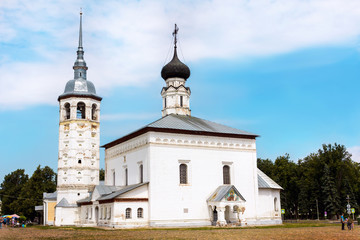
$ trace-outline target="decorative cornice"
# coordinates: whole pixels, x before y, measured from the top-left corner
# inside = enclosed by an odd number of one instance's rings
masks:
[[[248,139],[228,138],[208,136],[190,135],[179,134],[177,135],[166,133],[156,133],[151,135],[149,134],[143,135],[134,139],[118,144],[106,149],[106,160],[119,156],[140,147],[150,144],[165,145],[172,146],[193,147],[230,149],[240,151],[256,151],[255,139]]]
[[[161,93],[164,91],[166,91],[170,88],[175,88],[173,89],[177,90],[182,87],[183,88],[188,91],[190,91],[190,88],[188,87],[186,87],[182,84],[180,85],[177,87],[176,87],[172,85],[171,85],[167,87],[163,87],[161,91]]]
[[[254,141],[257,136],[258,135],[249,135],[241,134],[225,133],[213,132],[199,131],[187,130],[179,129],[159,128],[149,127],[147,126],[143,128],[130,134],[111,142],[100,147],[105,147],[103,148],[107,149],[114,146],[124,142],[141,135],[148,132],[154,132],[171,133],[188,135],[207,136],[221,137],[230,138],[249,139],[253,139]]]
[[[148,200],[148,198],[113,198],[115,199],[103,200],[99,200],[99,203],[102,204],[106,203],[121,202],[147,202]]]
[[[72,98],[70,97],[83,98],[88,98],[100,101],[103,100],[101,99],[103,98],[96,95],[82,94],[76,93],[78,94],[65,94],[61,95],[58,97],[58,101],[62,100],[63,99]]]
[[[84,184],[85,185],[79,184],[62,184],[57,186],[57,191],[66,190],[84,190],[93,191],[96,185],[92,185]]]

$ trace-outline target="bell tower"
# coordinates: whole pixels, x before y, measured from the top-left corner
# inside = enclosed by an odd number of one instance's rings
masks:
[[[92,191],[95,186],[99,184],[99,166],[100,158],[99,154],[100,136],[100,105],[102,98],[97,95],[94,84],[87,80],[87,72],[88,68],[84,59],[84,53],[82,39],[82,12],[80,12],[80,17],[79,40],[76,60],[73,67],[74,71],[74,79],[68,81],[65,87],[64,93],[58,97],[60,118],[59,119],[59,141],[58,164],[57,189],[57,200],[55,225],[76,225],[79,220],[77,206],[76,202],[89,196],[89,191]]]
[[[190,88],[185,86],[186,81],[190,76],[190,68],[180,61],[177,55],[177,34],[179,29],[175,23],[175,28],[173,33],[174,39],[174,54],[172,60],[162,68],[161,75],[165,81],[166,85],[161,91],[161,95],[163,99],[163,106],[162,115],[163,117],[170,114],[191,115],[190,104],[190,97],[191,93]]]

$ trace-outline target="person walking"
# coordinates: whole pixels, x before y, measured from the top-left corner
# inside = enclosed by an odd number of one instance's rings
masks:
[[[350,215],[347,222],[348,230],[352,230],[353,228],[353,221],[351,217]]]
[[[342,230],[345,230],[344,226],[345,228],[345,222],[344,215],[342,212],[341,217]]]
[[[0,216],[0,229],[2,229],[3,221],[3,217]]]

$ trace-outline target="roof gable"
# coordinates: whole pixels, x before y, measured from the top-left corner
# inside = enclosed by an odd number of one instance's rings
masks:
[[[232,201],[246,201],[244,198],[236,188],[234,185],[221,185],[223,186],[219,186],[215,191],[207,200],[209,202],[214,202],[227,201],[225,202]]]

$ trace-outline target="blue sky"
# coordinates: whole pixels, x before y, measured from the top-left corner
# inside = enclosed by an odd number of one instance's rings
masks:
[[[360,109],[359,105],[360,75],[360,2],[335,0],[321,1],[269,1],[131,1],[35,1],[1,0],[0,8],[0,182],[6,174],[23,167],[30,176],[38,165],[47,166],[57,169],[58,130],[58,108],[57,97],[63,92],[66,82],[73,77],[72,67],[75,60],[78,35],[79,9],[83,8],[83,27],[85,59],[89,68],[87,78],[95,84],[98,94],[103,97],[101,109],[101,143],[102,145],[161,117],[162,102],[159,90],[165,85],[160,75],[161,68],[171,57],[171,34],[175,21],[179,26],[180,59],[191,68],[191,77],[186,81],[192,92],[190,100],[192,115],[255,133],[260,135],[257,141],[258,157],[273,159],[288,152],[292,160],[296,161],[319,149],[323,143],[343,143],[353,155],[353,160],[360,161]],[[103,152],[100,166],[104,167]]]

